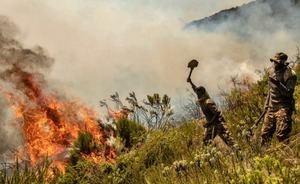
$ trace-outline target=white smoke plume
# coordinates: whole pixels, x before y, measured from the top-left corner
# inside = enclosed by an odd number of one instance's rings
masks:
[[[200,65],[195,71],[193,78],[197,84],[206,86],[211,94],[215,95],[219,93],[219,88],[228,88],[228,82],[231,76],[238,74],[243,74],[256,76],[255,71],[269,65],[268,59],[277,51],[284,51],[290,55],[294,54],[298,41],[294,36],[283,28],[270,32],[258,32],[249,40],[229,31],[225,32],[187,31],[182,28],[190,21],[210,15],[222,9],[250,2],[250,0],[225,0],[209,1],[205,0],[173,1],[169,0],[165,1],[152,0],[148,1],[123,1],[119,0],[115,1],[49,0],[42,1],[34,0],[2,0],[0,8],[1,12],[7,16],[18,25],[20,32],[19,39],[28,46],[32,46],[38,44],[43,46],[56,61],[49,76],[55,85],[64,86],[66,90],[72,89],[74,95],[81,97],[90,103],[97,105],[99,99],[104,98],[117,91],[123,96],[129,92],[134,91],[141,96],[155,92],[166,93],[177,99],[185,94],[185,89],[189,87],[186,81],[188,70],[186,66],[188,61],[194,58],[200,60]],[[262,20],[256,20],[255,16],[248,22],[241,22],[238,28],[245,29],[249,32],[258,28],[250,26]],[[266,20],[270,26],[276,23]],[[229,23],[221,28],[233,26]],[[257,9],[256,16],[262,10]]]

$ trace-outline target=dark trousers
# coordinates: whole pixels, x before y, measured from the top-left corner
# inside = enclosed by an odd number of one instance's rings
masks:
[[[281,142],[288,143],[289,136],[292,129],[292,110],[288,108],[282,108],[280,109],[275,111],[269,110],[268,111],[265,117],[262,129],[261,138],[262,136],[262,145],[267,145],[271,142],[273,134],[276,132],[276,136],[279,141]]]
[[[205,129],[203,141],[205,145],[209,144],[218,134],[222,139],[229,147],[234,148],[235,144],[231,136],[225,123],[226,122],[218,122],[209,126]]]

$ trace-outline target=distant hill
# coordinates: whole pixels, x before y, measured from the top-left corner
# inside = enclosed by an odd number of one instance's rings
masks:
[[[275,29],[295,29],[300,30],[300,0],[257,0],[238,7],[234,7],[229,9],[223,10],[213,15],[199,20],[195,20],[187,24],[186,27],[187,29],[191,29],[195,28],[210,31],[234,31],[240,33],[246,33],[250,31],[267,31],[265,30],[271,31]]]

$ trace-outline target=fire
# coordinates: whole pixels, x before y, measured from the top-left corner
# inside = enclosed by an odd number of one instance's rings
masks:
[[[111,111],[110,109],[109,114],[109,115],[114,121],[118,121],[122,119],[128,119],[129,113],[129,111],[125,109],[125,111],[123,108],[122,110],[116,111]]]
[[[29,160],[33,166],[38,164],[46,157],[52,160],[53,165],[63,171],[67,160],[68,152],[67,150],[72,147],[72,143],[76,140],[80,131],[86,131],[91,133],[98,144],[105,144],[105,137],[97,119],[97,114],[93,109],[88,107],[77,101],[68,99],[59,95],[54,91],[48,88],[45,81],[39,76],[41,75],[23,71],[20,67],[15,66],[8,72],[9,74],[3,79],[12,83],[17,92],[17,93],[8,91],[4,92],[8,101],[15,113],[15,117],[22,128],[25,145],[19,151],[19,156],[23,159]],[[90,155],[85,155],[86,158],[96,162],[100,162],[107,159],[114,159],[112,158],[107,158],[107,155],[115,155],[104,151],[101,153],[93,153]],[[109,152],[114,152],[111,148]]]

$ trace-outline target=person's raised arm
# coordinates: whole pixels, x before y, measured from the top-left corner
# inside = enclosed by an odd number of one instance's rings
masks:
[[[187,79],[187,82],[191,84],[193,90],[195,91],[196,90],[196,86],[192,81],[190,77]]]

